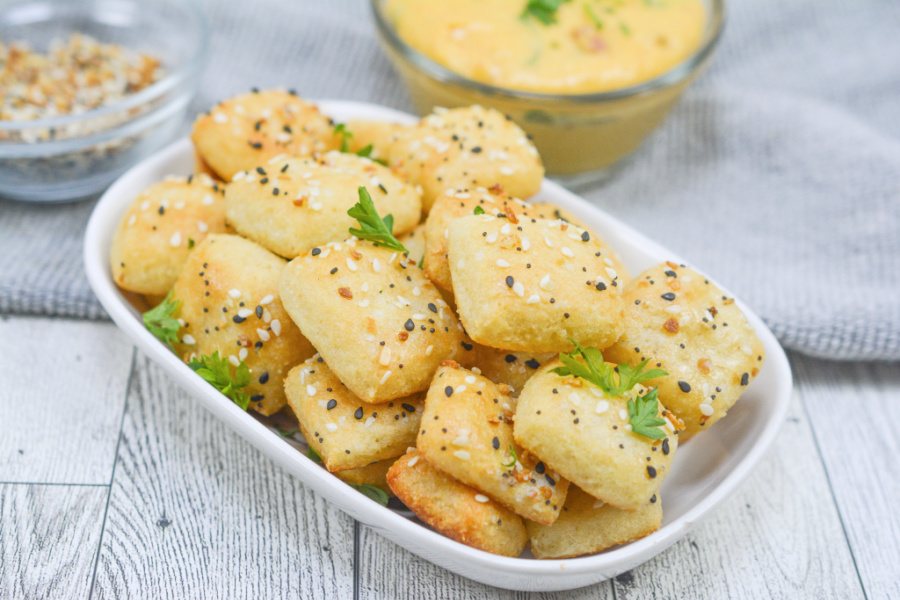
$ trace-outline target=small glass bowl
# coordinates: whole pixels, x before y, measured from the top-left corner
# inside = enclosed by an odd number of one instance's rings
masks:
[[[568,95],[533,93],[502,88],[478,82],[451,71],[407,44],[400,38],[385,11],[386,0],[371,0],[374,19],[384,47],[407,86],[416,110],[421,114],[427,114],[436,106],[453,107],[477,104],[494,108],[509,115],[527,132],[531,134],[544,162],[548,174],[566,184],[574,185],[606,179],[614,165],[635,151],[646,137],[658,126],[689,84],[701,74],[716,47],[724,25],[724,0],[706,0],[708,20],[702,41],[693,54],[681,63],[656,78],[628,87],[601,93]]]
[[[69,201],[92,195],[102,190],[132,165],[169,142],[182,129],[190,102],[197,90],[207,51],[208,33],[205,18],[192,2],[184,0],[15,0],[0,3],[0,37],[5,43],[26,42],[36,51],[45,52],[53,40],[66,42],[71,33],[84,33],[103,43],[111,43],[159,58],[165,74],[159,81],[115,103],[79,114],[29,121],[0,121],[0,196],[18,200],[45,202]]]

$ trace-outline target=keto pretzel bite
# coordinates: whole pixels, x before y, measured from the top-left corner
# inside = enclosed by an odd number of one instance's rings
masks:
[[[346,387],[320,356],[314,356],[291,370],[284,382],[285,392],[290,406],[297,418],[304,437],[309,445],[318,453],[327,469],[333,472],[366,467],[372,463],[402,455],[407,448],[414,445],[423,407],[423,395],[419,394],[379,404],[364,403]]]
[[[115,283],[123,289],[152,296],[165,296],[172,288],[194,245],[205,239],[208,233],[226,232],[230,230],[225,223],[225,208],[221,188],[205,174],[186,178],[170,177],[145,189],[137,196],[124,214],[115,233],[110,251],[111,270]]]
[[[552,221],[528,218],[500,219],[488,214],[455,219],[449,226],[449,259],[454,291],[460,317],[469,335],[478,343],[501,349],[538,353],[569,351],[573,347],[570,337],[585,345],[603,349],[615,342],[623,331],[624,303],[621,298],[618,272],[612,267],[611,252],[603,243],[586,231],[558,220]]]
[[[326,154],[318,159],[279,157],[251,171],[239,173],[226,188],[226,213],[229,222],[238,232],[286,258],[293,258],[320,245],[345,239],[349,228],[358,225],[346,212],[357,203],[360,187],[366,187],[380,215],[392,214],[394,219],[394,234],[399,235],[415,228],[421,216],[420,199],[413,186],[392,174],[387,168],[366,158],[334,151]]]
[[[564,508],[558,519],[550,527],[526,520],[525,524],[534,556],[539,559],[559,559],[594,553],[644,537],[658,530],[662,519],[662,507],[657,494],[634,511],[623,511],[596,499],[572,484],[568,492]]]
[[[347,150],[352,153],[357,153],[365,150],[368,146],[372,146],[371,154],[367,154],[369,158],[387,161],[389,154],[390,147],[410,126],[386,121],[360,120],[350,120],[345,125],[345,131],[349,134],[347,138]]]
[[[394,463],[387,475],[388,484],[396,496],[423,521],[445,536],[464,544],[483,551],[516,558],[524,549],[527,539],[525,527],[520,517],[472,488],[461,483],[433,468],[415,450],[403,456]]]
[[[433,466],[461,482],[478,490],[523,517],[546,524],[552,523],[558,516],[565,499],[568,482],[538,461],[526,455],[513,438],[513,417],[516,402],[504,393],[506,389],[471,371],[450,364],[438,370],[426,397],[424,414],[416,445],[421,456]]]
[[[619,341],[603,353],[609,361],[636,364],[647,358],[670,375],[646,381],[647,386],[658,386],[660,401],[684,422],[686,428],[678,437],[683,442],[711,426],[725,415],[738,399],[762,367],[765,354],[763,345],[746,318],[733,300],[702,274],[684,266],[670,262],[654,266],[643,273],[626,287],[623,296],[627,307],[627,316],[624,321],[625,333]]]
[[[396,236],[399,242],[404,245],[408,251],[408,259],[418,265],[423,259],[425,251],[425,225],[421,222],[413,229],[405,233]]]
[[[231,181],[235,174],[263,165],[276,155],[308,156],[337,148],[331,120],[315,106],[302,100],[290,92],[278,89],[272,89],[242,94],[221,102],[195,121],[191,137],[201,161],[224,181]]]
[[[528,198],[540,190],[544,173],[544,168],[537,151],[524,132],[513,122],[497,111],[479,106],[449,109],[438,109],[401,133],[391,146],[389,163],[392,168],[406,172],[423,189],[423,208],[426,214],[439,194],[449,188],[491,187],[499,184],[511,197]]]
[[[353,393],[366,402],[377,403],[405,396],[427,388],[440,363],[461,353],[464,334],[458,320],[419,268],[401,253],[372,243],[352,238],[344,242],[329,244],[293,259],[284,272],[280,288],[287,311],[334,371]]]
[[[528,379],[540,369],[542,365],[554,360],[558,355],[554,353],[544,353],[512,352],[475,344],[475,357],[471,364],[479,369],[483,375],[493,382],[505,384],[511,388],[510,395],[516,397],[520,394]]]
[[[279,298],[278,287],[286,262],[253,242],[235,235],[213,234],[197,245],[190,255],[173,289],[172,300],[181,302],[176,315],[185,323],[180,331],[181,342],[175,345],[175,352],[187,362],[193,357],[218,353],[236,366],[241,360],[249,367],[252,381],[244,390],[251,398],[250,407],[265,415],[274,414],[285,405],[283,378],[291,368],[313,354],[315,350],[287,315]]]
[[[528,381],[519,397],[515,420],[515,441],[587,493],[617,508],[630,511],[637,510],[655,494],[670,470],[678,443],[674,425],[667,418],[662,430],[668,437],[655,440],[631,431],[627,401],[648,392],[639,385],[617,397],[609,398],[595,385],[574,376],[560,376],[550,371],[563,364],[555,360],[544,367]]]

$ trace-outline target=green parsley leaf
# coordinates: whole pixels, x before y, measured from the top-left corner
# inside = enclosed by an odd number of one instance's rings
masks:
[[[508,463],[501,462],[501,465],[506,468],[514,468],[518,460],[516,452],[513,446],[511,444],[508,449],[509,454],[510,458],[510,462]]]
[[[335,136],[340,138],[340,151],[345,153],[349,151],[349,139],[353,137],[353,134],[347,129],[345,123],[339,123],[334,126],[333,133]]]
[[[373,158],[371,155],[375,147],[371,144],[369,144],[354,154],[361,157],[368,158],[373,161],[386,167],[388,166],[388,162],[380,158]]]
[[[232,370],[228,360],[221,356],[217,350],[211,355],[205,355],[192,359],[188,366],[209,383],[233,401],[245,411],[249,407],[250,397],[242,389],[251,382],[250,370],[242,360],[232,375]]]
[[[318,463],[322,463],[322,459],[316,450],[311,446],[309,446],[305,454],[306,457]]]
[[[195,245],[195,241],[193,238],[189,237],[188,239],[188,243],[187,245],[188,249],[193,249]]]
[[[570,0],[527,0],[525,8],[522,14],[522,18],[533,17],[545,25],[550,25],[556,23],[556,13],[561,5]]]
[[[280,428],[276,428],[280,435],[286,438],[293,438],[300,430],[289,430]]]
[[[349,485],[364,495],[377,502],[383,506],[387,506],[389,499],[389,497],[385,491],[377,487],[370,484],[363,484],[359,485],[355,484],[347,484]]]
[[[178,333],[181,326],[177,319],[173,317],[181,303],[180,301],[172,301],[172,294],[171,290],[164,300],[159,305],[143,314],[143,321],[146,329],[161,341],[172,347],[174,343],[179,342]]]
[[[588,18],[594,25],[597,30],[602,30],[604,26],[603,22],[598,16],[595,12],[590,4],[586,3],[583,6],[586,14]]]
[[[485,214],[485,210],[479,205],[475,207],[473,211],[473,215],[480,215]]]
[[[572,338],[575,349],[568,354],[560,353],[559,358],[564,366],[555,368],[552,372],[561,376],[574,376],[579,377],[593,384],[611,398],[620,397],[643,381],[667,375],[666,371],[659,369],[644,370],[649,361],[645,360],[633,367],[625,362],[614,367],[605,362],[601,351],[595,348],[584,348]],[[628,408],[633,432],[654,439],[662,439],[666,434],[654,428],[666,422],[657,416],[658,409],[657,390],[654,389],[636,400],[628,399]]]
[[[417,265],[419,269],[424,269],[424,255],[423,255]]]
[[[632,428],[632,432],[655,440],[666,438],[666,433],[658,428],[666,423],[664,419],[658,416],[658,398],[657,400],[658,389],[654,388],[648,393],[643,396],[639,396],[635,399],[628,399],[628,412],[630,421]]]
[[[404,245],[394,237],[392,232],[393,226],[393,217],[390,213],[382,219],[378,214],[371,198],[365,187],[358,187],[359,201],[346,213],[358,221],[360,229],[350,227],[349,232],[360,239],[375,242],[387,248],[402,252],[408,252]]]

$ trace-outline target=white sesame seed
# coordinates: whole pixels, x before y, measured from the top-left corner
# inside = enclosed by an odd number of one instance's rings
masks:
[[[361,289],[364,292],[368,292],[369,290],[369,286],[368,282],[363,282]]]
[[[380,352],[379,363],[383,366],[387,366],[390,364],[391,354],[391,348],[388,346],[384,346],[381,353]]]
[[[753,352],[751,347],[748,345],[743,345],[739,348],[744,354],[748,355],[752,355]]]
[[[664,308],[665,312],[672,314],[677,314],[681,312],[682,311],[682,307],[677,305],[671,305]]]
[[[330,432],[335,432],[338,428],[336,424],[334,423],[326,423],[325,428]]]
[[[371,416],[369,416],[365,422],[363,426],[367,428],[370,427],[376,421],[375,417]]]
[[[238,310],[238,316],[245,319],[253,314],[253,310],[246,308],[242,308]]]
[[[149,201],[146,200],[141,203],[139,207],[141,211],[145,211],[149,209],[150,205]]]
[[[506,176],[510,176],[514,174],[515,170],[515,169],[509,166],[504,166],[499,169],[501,174]]]
[[[703,393],[708,396],[710,393],[711,388],[709,383],[704,383],[702,386]]]
[[[465,392],[467,388],[466,385],[459,385],[455,390],[456,393],[460,393]]]
[[[623,420],[628,420],[628,412],[624,409],[620,409],[619,414],[620,418]]]
[[[310,204],[310,208],[315,211],[320,211],[323,207],[323,203],[319,201]],[[317,194],[313,194],[311,195],[315,195]]]
[[[127,226],[132,226],[136,221],[136,215],[132,214],[129,218],[127,224],[129,225]]]
[[[539,285],[541,289],[549,291],[553,289],[553,284],[550,275],[546,274],[541,280]]]
[[[255,182],[257,179],[257,177],[255,173],[248,173],[245,178],[245,182],[251,183]]]
[[[574,252],[570,249],[567,247],[562,247],[561,249],[561,253],[565,256],[571,258],[575,257],[574,256]]]
[[[469,437],[465,435],[460,435],[452,441],[452,445],[460,447],[465,447],[469,445]]]
[[[272,330],[275,334],[276,336],[280,336],[281,330],[281,324],[279,320],[277,319],[273,319],[270,325]]]
[[[493,232],[491,233],[485,237],[485,241],[488,243],[493,243],[497,240],[498,236],[497,232]]]
[[[381,270],[381,263],[377,258],[373,258],[372,265],[374,272],[379,273]]]
[[[520,282],[515,282],[512,289],[519,297],[524,297],[525,292],[524,287],[524,285]]]
[[[629,423],[624,426],[624,428],[625,430],[631,432],[633,429],[632,425]]]
[[[357,271],[357,266],[355,263],[355,261],[351,260],[352,259],[348,257],[346,260],[347,267],[352,271]]]
[[[235,288],[232,289],[228,291],[228,295],[232,298],[237,299],[242,295],[242,293],[239,289]]]
[[[260,340],[264,342],[270,340],[270,336],[269,332],[264,329],[258,328],[256,329],[257,333]]]
[[[476,381],[476,377],[472,376],[466,376],[464,380],[467,384],[475,384],[477,380]]]
[[[544,238],[545,244],[549,247],[554,247],[554,246],[553,242],[549,239],[549,237],[545,235]]]
[[[412,315],[412,319],[417,320],[426,320],[427,318],[428,317],[424,314],[420,313],[416,313]]]
[[[701,403],[701,405],[705,404],[706,405],[711,405],[713,401],[713,399],[711,396],[707,396]]]
[[[508,235],[511,231],[511,229],[509,223],[506,223],[501,227],[500,232],[505,235]]]
[[[569,401],[576,406],[580,406],[581,400],[579,394],[575,392],[571,392],[568,396]]]
[[[616,279],[617,277],[617,272],[613,269],[609,267],[606,267],[605,270],[608,275],[611,279]]]
[[[187,345],[191,345],[195,344],[195,340],[193,336],[189,334],[185,334],[182,339],[182,343]]]
[[[419,287],[417,286],[413,288],[413,295],[415,296],[419,296],[421,295],[421,291]]]
[[[380,381],[380,384],[384,384],[388,379],[391,375],[393,371],[389,370],[385,372]]]
[[[228,117],[224,113],[218,112],[213,115],[213,119],[216,123],[223,124],[227,123],[228,121]]]
[[[540,303],[540,296],[536,294],[534,294],[529,297],[526,302],[528,304],[535,304]]]
[[[425,354],[426,356],[430,356],[432,354],[434,347],[433,345],[429,345],[426,349]]]
[[[596,500],[593,505],[592,507],[593,509],[597,509],[601,508],[604,504],[604,502],[600,500]]]
[[[173,206],[174,209],[178,210],[182,210],[185,206],[185,202],[183,201],[177,201]]]
[[[455,457],[459,458],[461,460],[468,460],[472,457],[471,456],[469,452],[464,450],[458,450],[453,453]]]
[[[370,302],[368,299],[364,299],[358,303],[359,306],[363,308],[366,308],[370,306]]]
[[[260,300],[259,305],[264,306],[268,305],[269,304],[273,301],[274,301],[274,295],[270,294],[269,294]]]
[[[488,497],[482,494],[476,494],[474,497],[475,500],[480,503],[486,503],[490,500],[489,499]]]
[[[595,408],[595,414],[602,414],[607,412],[610,407],[610,403],[606,400],[599,400]]]
[[[234,355],[229,355],[228,359],[231,364],[237,368],[240,364],[240,360]]]
[[[614,265],[613,261],[609,258],[604,258],[603,261],[606,265],[610,267],[614,267]]]
[[[238,354],[238,358],[241,362],[247,358],[248,352],[247,348],[241,348]]]
[[[703,415],[708,417],[713,415],[715,411],[711,405],[707,404],[700,404],[700,411]]]
[[[415,466],[419,459],[419,456],[414,456],[413,458],[408,461],[408,466],[411,467]]]
[[[170,245],[174,247],[176,247],[180,246],[182,241],[182,237],[180,232],[176,232],[171,236],[170,241]]]
[[[307,385],[306,390],[307,395],[311,397],[316,395],[317,391],[317,389],[312,385]]]
[[[398,295],[397,298],[399,302],[405,306],[409,306],[411,305],[410,301],[401,296]]]
[[[232,181],[235,182],[239,181],[243,179],[247,176],[247,172],[245,171],[239,171],[233,176]],[[206,204],[205,199],[204,197],[204,204]],[[211,196],[209,196],[210,198],[211,200]]]
[[[204,233],[208,231],[209,227],[207,223],[203,221],[198,221],[197,225],[198,229],[201,233]]]
[[[510,267],[510,263],[503,259],[498,259],[496,262],[497,266],[503,268]]]

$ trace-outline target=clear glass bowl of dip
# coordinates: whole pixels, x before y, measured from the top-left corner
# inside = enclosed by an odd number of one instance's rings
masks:
[[[658,126],[686,89],[704,70],[716,47],[724,25],[724,0],[705,0],[708,17],[703,37],[699,45],[687,59],[659,76],[638,84],[605,92],[569,95],[534,93],[493,86],[470,79],[452,71],[412,47],[399,37],[385,10],[388,0],[371,0],[374,19],[384,47],[407,86],[414,106],[420,114],[428,114],[435,106],[452,107],[480,104],[506,113],[532,136],[550,176],[572,185],[605,179],[615,165],[633,153],[647,136]]]
[[[4,43],[25,42],[36,52],[46,53],[52,41],[66,42],[72,33],[83,33],[105,44],[113,44],[159,58],[165,74],[154,83],[111,104],[76,114],[36,120],[0,120],[0,197],[26,201],[47,202],[69,201],[90,196],[101,191],[129,167],[166,144],[182,131],[190,102],[196,92],[207,52],[208,34],[205,19],[193,2],[181,0],[14,0],[0,3],[0,38]]]

